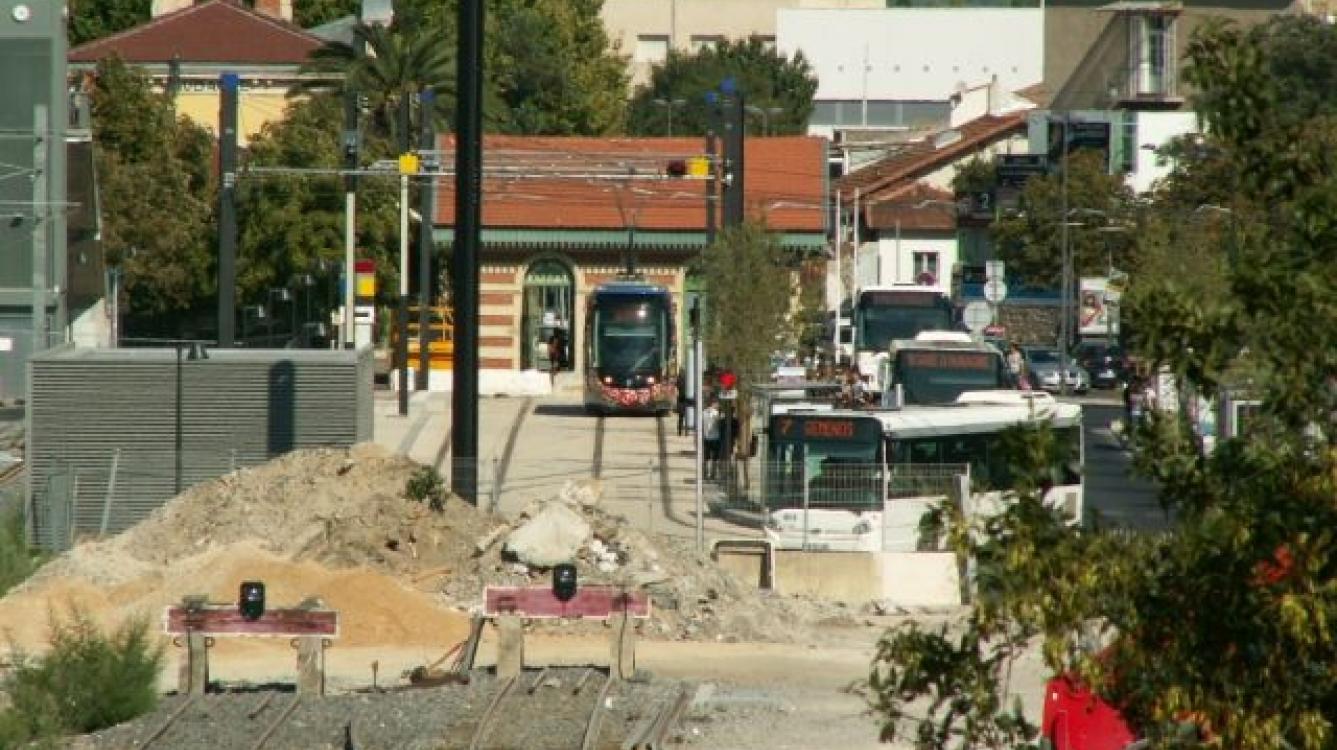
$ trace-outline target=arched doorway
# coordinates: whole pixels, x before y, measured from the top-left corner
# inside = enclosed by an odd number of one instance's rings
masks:
[[[550,367],[547,342],[555,331],[564,339],[563,356],[560,366],[562,370],[571,369],[574,361],[574,279],[570,268],[560,260],[548,258],[535,261],[527,271],[524,282],[524,296],[522,316],[521,363],[523,369],[537,369],[546,372]]]

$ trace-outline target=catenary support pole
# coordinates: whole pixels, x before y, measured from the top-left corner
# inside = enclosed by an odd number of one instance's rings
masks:
[[[218,242],[218,346],[229,349],[235,345],[235,303],[237,235],[236,198],[238,131],[238,100],[239,78],[235,73],[225,72],[220,77],[219,165],[220,171]]]
[[[343,93],[344,119],[343,144],[345,170],[351,171],[344,177],[345,198],[344,275],[344,303],[341,347],[350,349],[355,347],[355,326],[356,278],[355,272],[356,250],[356,193],[358,185],[358,177],[350,172],[359,167],[360,135],[360,112],[358,91],[348,87]],[[354,43],[354,56],[359,59],[365,54],[364,44]]]
[[[479,278],[478,258],[481,230],[481,189],[482,141],[481,137],[484,0],[460,0],[458,6],[456,188],[456,213],[453,264],[453,279],[455,314],[455,357],[452,400],[453,467],[451,478],[453,492],[470,502],[477,502],[478,423],[477,414],[478,380],[478,328]]]
[[[833,323],[832,340],[832,367],[839,364],[841,351],[840,342],[841,328],[840,315],[844,294],[844,290],[841,261],[843,242],[843,208],[841,191],[837,190],[835,196],[835,219],[834,223],[835,279],[836,290],[832,318]]]
[[[401,417],[408,415],[409,393],[408,319],[410,302],[409,266],[409,174],[401,164],[400,173],[399,220],[399,289],[398,312],[396,319],[397,330],[398,394],[398,411]],[[400,102],[399,121],[400,153],[408,155],[412,140],[410,129],[412,104],[410,95],[402,94]]]
[[[419,210],[419,250],[418,297],[419,351],[415,389],[424,392],[429,388],[432,286],[434,246],[432,234],[435,194],[433,177],[420,181]],[[425,153],[435,149],[435,134],[432,116],[434,109],[435,92],[428,86],[420,94],[420,127],[419,148]]]
[[[696,530],[696,543],[698,553],[703,553],[705,548],[704,533],[704,517],[705,513],[704,492],[704,442],[701,416],[703,412],[704,401],[703,397],[704,345],[698,328],[694,332],[693,373],[694,403],[695,483]]]

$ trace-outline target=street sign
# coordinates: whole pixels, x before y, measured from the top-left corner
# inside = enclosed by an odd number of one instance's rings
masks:
[[[719,399],[722,401],[732,401],[737,400],[738,394],[737,389],[729,389],[727,390],[722,390],[719,394]]]
[[[1007,284],[1000,279],[991,279],[984,286],[984,296],[987,301],[994,304],[998,304],[1006,298],[1008,290]]]
[[[993,315],[991,307],[987,302],[973,301],[965,306],[963,313],[963,322],[972,333],[980,333],[993,322]]]
[[[1004,261],[998,260],[991,260],[985,262],[986,270],[986,280],[1004,280],[1005,265]]]
[[[1048,159],[1044,154],[1027,155],[1000,155],[995,162],[995,172],[997,181],[1002,185],[1014,187],[1021,187],[1031,176],[1042,175],[1048,173]]]

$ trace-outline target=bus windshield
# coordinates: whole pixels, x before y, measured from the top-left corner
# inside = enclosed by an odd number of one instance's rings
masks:
[[[594,313],[594,364],[599,371],[621,375],[656,373],[664,366],[666,337],[666,322],[662,302],[641,298],[610,299],[602,300]]]
[[[771,508],[803,507],[806,501],[810,507],[837,507],[875,510],[881,508],[880,424],[874,420],[835,416],[830,417],[778,415],[772,419],[768,452],[766,497]]]
[[[893,382],[902,386],[905,404],[936,404],[953,402],[965,391],[1001,389],[1011,387],[1007,369],[1001,355],[975,351],[925,351],[905,350],[897,353],[894,364]]]
[[[913,339],[918,333],[929,330],[948,330],[952,329],[953,315],[950,301],[943,294],[927,291],[869,291],[860,295],[855,321],[857,334],[856,347],[863,351],[885,351],[893,339]]]

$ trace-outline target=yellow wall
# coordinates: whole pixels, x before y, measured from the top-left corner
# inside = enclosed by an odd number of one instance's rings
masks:
[[[239,101],[239,142],[244,147],[250,139],[258,134],[265,124],[283,120],[288,102],[284,89],[270,89],[250,90],[242,89]],[[177,113],[210,130],[216,136],[219,114],[219,97],[217,92],[182,92],[176,98]]]

